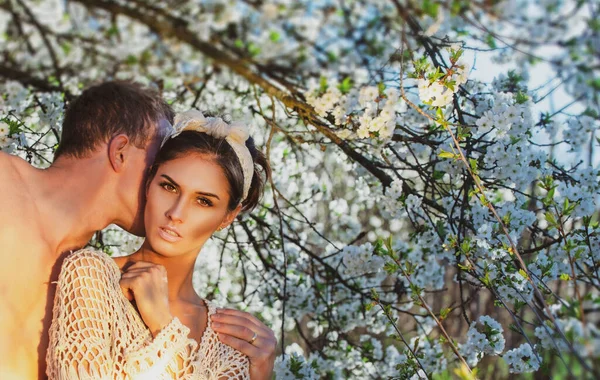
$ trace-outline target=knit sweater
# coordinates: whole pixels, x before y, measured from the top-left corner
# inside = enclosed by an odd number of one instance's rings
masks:
[[[188,337],[190,330],[175,318],[154,337],[146,326],[135,308],[122,292],[120,285],[121,272],[115,261],[103,253],[92,249],[83,249],[69,255],[64,261],[58,281],[54,304],[49,346],[47,353],[47,374],[50,380],[94,379],[99,380],[126,379],[162,379],[217,380],[226,379],[249,380],[249,359],[238,351],[220,342],[211,325],[210,318],[215,312],[215,305],[205,301],[208,308],[208,324],[199,343]]]

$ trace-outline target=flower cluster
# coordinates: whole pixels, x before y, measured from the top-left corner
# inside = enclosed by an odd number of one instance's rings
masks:
[[[530,344],[526,343],[508,351],[503,356],[503,358],[509,366],[509,372],[514,373],[531,372],[539,369],[541,363],[541,359],[531,346]]]
[[[360,246],[346,246],[342,251],[342,261],[345,266],[345,274],[350,277],[360,276],[366,274],[377,273],[382,268],[384,261],[382,258],[373,254],[374,248],[371,243],[367,243]]]
[[[313,367],[306,361],[302,355],[295,353],[287,355],[282,355],[277,358],[275,362],[274,372],[277,379],[290,380],[300,379],[307,380],[319,379]]]
[[[466,357],[468,365],[475,367],[484,355],[498,355],[503,352],[505,344],[505,339],[503,336],[503,328],[499,323],[489,316],[480,316],[477,322],[472,322],[467,333],[467,340],[464,344],[460,346],[461,353]]]
[[[375,137],[381,140],[387,140],[392,136],[397,122],[397,112],[401,112],[404,108],[399,100],[399,91],[394,88],[383,89],[373,86],[366,86],[359,89],[352,89],[343,94],[338,85],[334,84],[327,86],[327,90],[323,92],[318,89],[311,89],[306,94],[307,102],[313,106],[318,114],[323,117],[332,116],[336,126],[340,128],[336,133],[340,138],[347,139],[356,138],[363,139]]]
[[[0,149],[5,150],[11,146],[13,142],[13,140],[10,136],[10,127],[6,122],[2,121],[0,121]]]
[[[454,95],[458,90],[459,87],[467,82],[468,75],[470,68],[468,64],[463,61],[459,60],[459,53],[451,48],[450,53],[453,57],[453,62],[452,67],[444,71],[438,67],[434,69],[433,67],[427,64],[423,65],[422,61],[416,67],[417,84],[418,88],[419,96],[422,102],[433,107],[445,107],[451,103]]]

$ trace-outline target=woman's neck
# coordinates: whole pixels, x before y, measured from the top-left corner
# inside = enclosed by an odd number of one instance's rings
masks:
[[[128,256],[128,261],[145,261],[164,266],[167,272],[168,285],[169,291],[169,302],[190,302],[194,303],[201,300],[194,289],[192,280],[197,254],[189,254],[179,255],[175,257],[168,257],[157,253],[150,248],[145,242],[139,250]]]

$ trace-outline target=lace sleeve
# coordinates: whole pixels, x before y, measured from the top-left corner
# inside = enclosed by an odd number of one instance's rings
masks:
[[[224,344],[220,344],[219,347],[220,366],[218,368],[217,375],[215,380],[250,380],[249,371],[249,360],[247,356],[236,350]]]
[[[173,371],[168,368],[186,352],[185,345],[189,330],[175,318],[153,339],[139,339],[133,342],[127,342],[126,329],[135,329],[127,319],[118,302],[122,296],[118,285],[120,274],[117,268],[111,268],[109,258],[98,252],[87,250],[81,250],[71,255],[64,261],[58,281],[54,304],[49,346],[47,354],[47,373],[50,379],[109,379],[134,378],[151,372],[160,375],[154,378],[159,378]],[[143,325],[139,328],[141,334],[147,333]]]
[[[110,298],[109,279],[100,262],[93,257],[78,251],[65,259],[58,280],[54,303],[52,324],[50,330],[50,340],[47,355],[47,373],[50,379],[111,379],[114,367],[110,334],[113,324]]]
[[[125,352],[125,371],[129,374],[135,374],[147,376],[158,374],[170,374],[172,378],[177,378],[176,374],[182,370],[182,367],[191,354],[187,348],[188,336],[190,330],[185,326],[175,317],[168,325],[161,330],[153,340],[136,347],[134,346]]]

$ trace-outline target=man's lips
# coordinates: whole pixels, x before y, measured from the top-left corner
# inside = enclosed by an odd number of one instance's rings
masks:
[[[182,239],[181,235],[179,233],[175,228],[167,226],[163,226],[158,228],[158,232],[161,237],[165,240],[169,242],[176,242]]]

